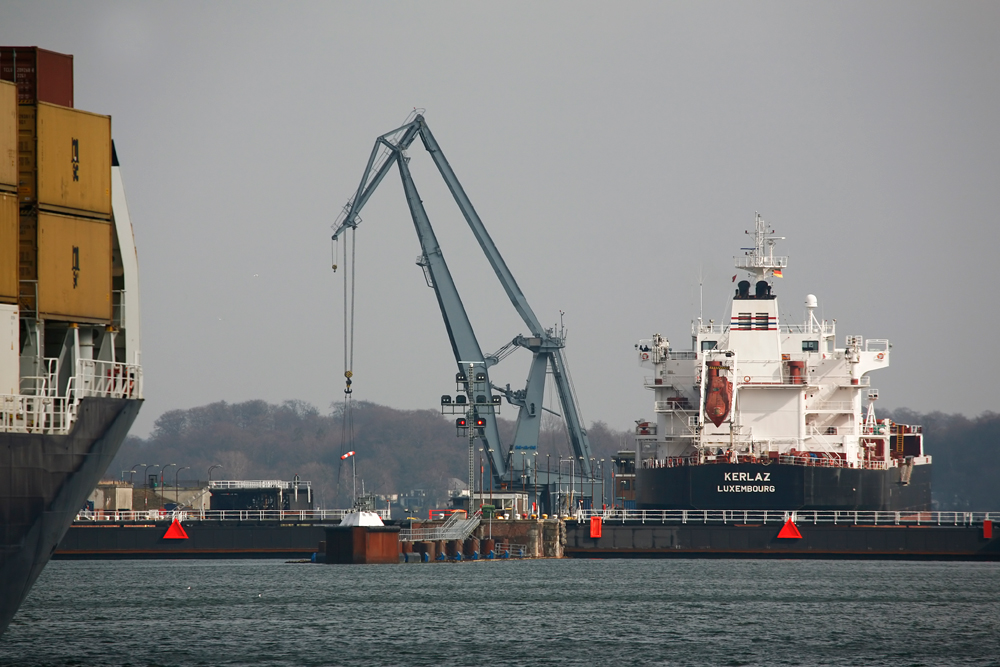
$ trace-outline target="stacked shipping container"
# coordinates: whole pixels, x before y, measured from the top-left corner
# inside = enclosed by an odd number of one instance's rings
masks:
[[[16,82],[16,181],[17,249],[13,264],[5,251],[0,260],[0,301],[15,296],[23,314],[33,313],[38,319],[109,324],[112,319],[112,264],[114,237],[111,216],[111,165],[112,155],[110,117],[73,109],[72,57],[32,47],[1,47],[0,52],[0,78]],[[10,85],[4,85],[0,104],[4,104],[1,151],[8,140]],[[0,241],[8,234],[10,202],[0,198]],[[10,178],[6,161],[0,169],[0,181]],[[16,270],[14,294],[9,287],[12,265]],[[9,198],[10,188],[1,197]]]

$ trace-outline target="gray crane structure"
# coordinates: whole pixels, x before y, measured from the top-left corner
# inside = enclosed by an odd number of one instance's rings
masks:
[[[545,489],[550,510],[554,494],[567,487],[575,490],[577,497],[586,496],[584,482],[593,482],[590,444],[578,411],[562,350],[565,344],[564,333],[544,328],[535,315],[421,114],[413,114],[406,124],[381,136],[376,140],[358,189],[334,224],[334,242],[348,229],[356,229],[361,221],[359,213],[394,164],[398,168],[410,213],[423,252],[416,263],[423,268],[427,283],[434,289],[458,368],[457,379],[459,386],[469,396],[456,396],[454,408],[469,406],[476,419],[472,435],[482,441],[489,458],[494,479],[499,486],[515,486],[514,480],[529,488]],[[486,356],[482,351],[410,172],[406,151],[418,136],[434,162],[515,309],[530,331],[530,335],[519,335],[495,353]],[[572,472],[542,470],[535,462],[542,414],[546,374],[550,368],[554,380],[574,457]],[[518,390],[492,385],[488,369],[519,347],[531,350],[532,358],[525,388]],[[500,402],[500,395],[518,409],[514,440],[505,450],[500,439],[494,407]],[[522,452],[522,466],[518,472],[515,452]],[[442,400],[443,408],[449,408],[450,399],[446,395]]]

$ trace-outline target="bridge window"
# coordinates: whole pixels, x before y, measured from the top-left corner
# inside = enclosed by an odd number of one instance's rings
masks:
[[[802,341],[802,352],[819,352],[819,341],[813,341]]]
[[[704,351],[715,349],[717,345],[717,341],[713,340],[702,340],[701,343],[701,350]]]

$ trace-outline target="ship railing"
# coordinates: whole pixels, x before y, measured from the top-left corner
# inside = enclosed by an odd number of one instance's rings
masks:
[[[281,480],[213,480],[209,482],[209,489],[285,489],[294,491],[297,488],[303,492],[311,488],[311,481],[298,481],[300,482]]]
[[[150,510],[124,510],[120,511],[106,510],[85,510],[78,513],[75,520],[82,523],[97,522],[110,523],[115,522],[172,521],[176,519],[183,521],[327,521],[341,521],[352,509],[298,510],[189,510],[170,511],[154,509]],[[390,519],[390,512],[387,508],[375,511],[383,521]]]
[[[462,540],[469,537],[481,522],[481,513],[477,511],[471,518],[464,518],[464,513],[454,513],[442,525],[429,528],[401,529],[399,540],[409,542],[422,541]]]
[[[74,420],[76,406],[66,398],[41,395],[22,395],[0,395],[0,432],[17,433],[62,434],[68,433]]]
[[[849,462],[845,459],[834,456],[790,455],[779,455],[779,463],[783,464],[810,467],[862,468],[876,470],[886,470],[892,466],[887,461],[873,460],[863,460],[855,462]]]
[[[799,525],[811,524],[854,525],[974,526],[982,525],[984,521],[1000,522],[1000,512],[907,511],[789,510],[659,510],[595,509],[591,510],[578,510],[575,518],[579,521],[588,522],[593,517],[600,517],[604,522],[615,523],[710,524],[738,524],[743,525],[782,524],[789,520]]]
[[[835,333],[835,327],[834,323],[825,322],[818,324],[779,324],[778,329],[781,333],[794,334],[815,334],[830,335]],[[696,321],[692,323],[692,334],[724,334],[730,329],[729,325],[720,323],[698,324]]]
[[[74,395],[78,398],[91,397],[127,398],[129,399],[141,397],[141,367],[131,364],[101,360],[79,359],[76,365],[76,376],[71,379],[72,391],[67,391],[67,395]]]

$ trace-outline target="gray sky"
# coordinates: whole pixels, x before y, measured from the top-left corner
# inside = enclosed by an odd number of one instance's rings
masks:
[[[705,318],[727,318],[734,261],[758,210],[788,240],[779,248],[791,261],[775,287],[786,321],[802,321],[806,293],[818,295],[822,317],[837,319],[839,347],[848,333],[893,341],[892,368],[872,375],[883,406],[967,413],[996,410],[1000,356],[994,353],[1000,162],[1000,2],[599,3],[577,2],[441,3],[3,3],[0,43],[38,46],[75,55],[77,107],[111,115],[139,249],[147,403],[132,432],[145,436],[161,412],[219,401],[304,399],[325,410],[343,398],[341,275],[330,272],[330,225],[356,186],[375,137],[399,125],[419,106],[540,320],[554,324],[565,310],[569,363],[585,419],[624,428],[653,412],[632,345],[658,331],[686,350],[703,274]],[[452,387],[454,365],[435,299],[414,262],[420,250],[395,173],[367,205],[359,231],[355,398],[402,408],[433,408]],[[411,167],[484,350],[492,351],[526,330],[507,300],[423,149],[413,148]],[[491,372],[494,381],[521,387],[527,370],[527,352],[519,352]]]

